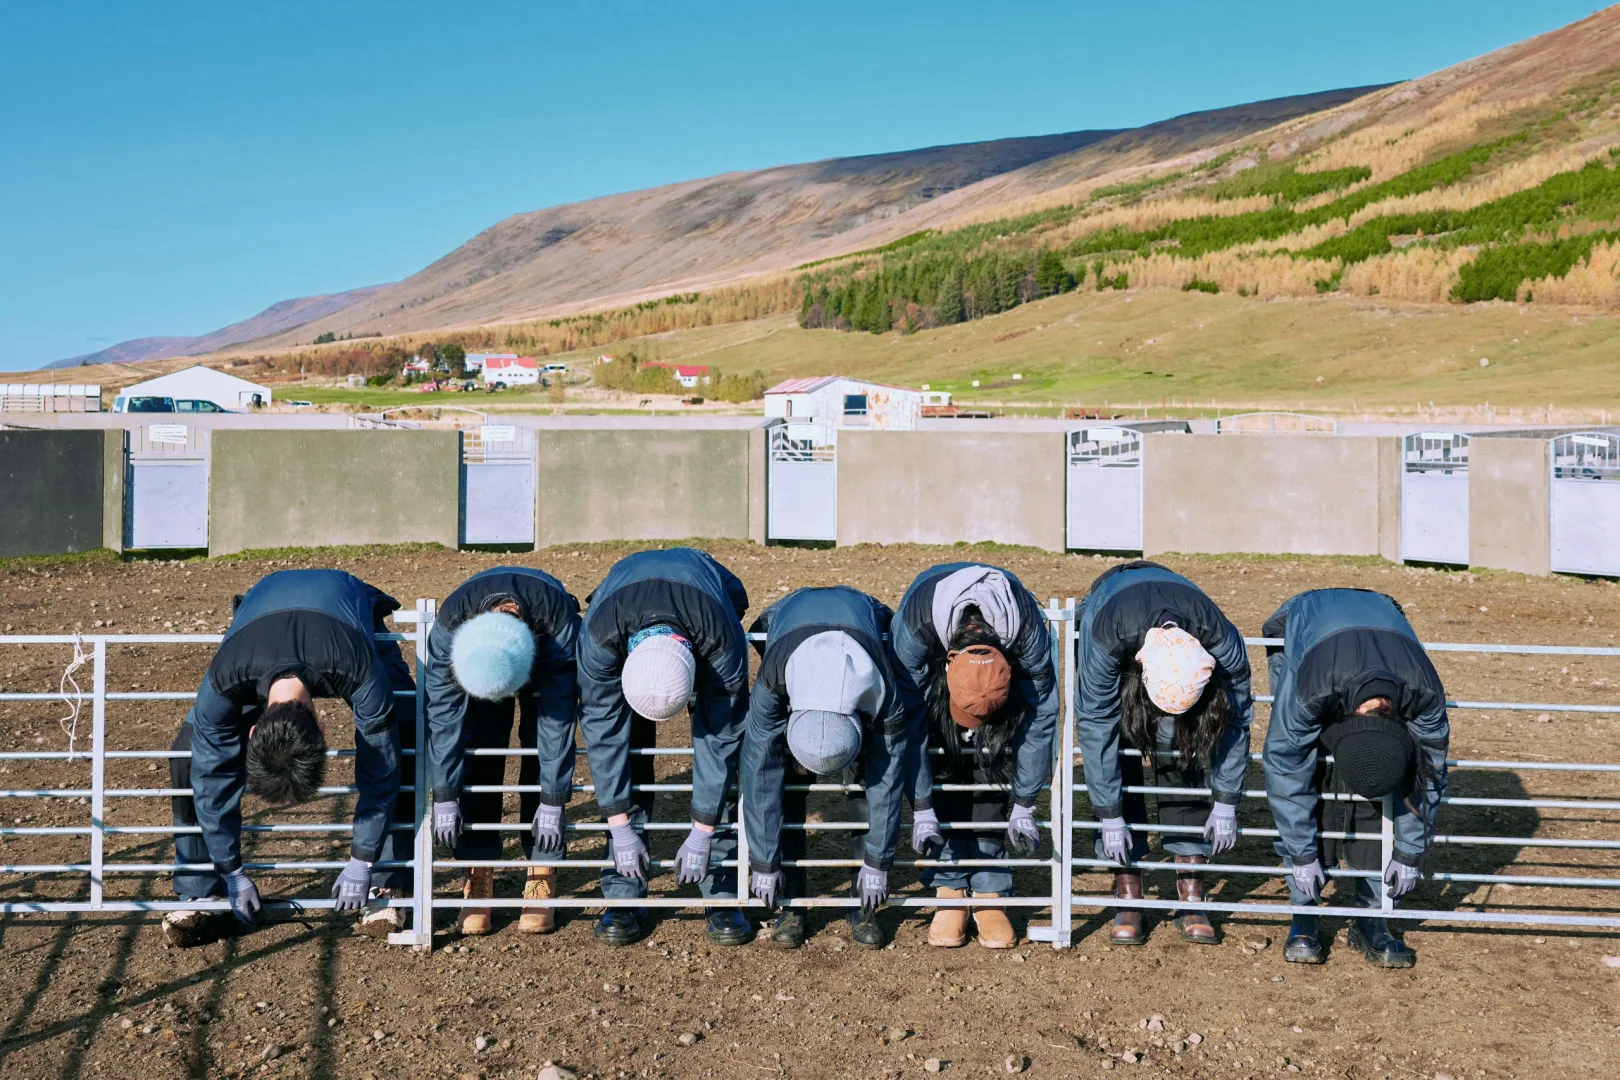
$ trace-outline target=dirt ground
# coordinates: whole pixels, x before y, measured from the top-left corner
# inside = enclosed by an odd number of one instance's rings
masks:
[[[1013,951],[929,949],[925,912],[890,910],[880,916],[895,942],[883,953],[855,949],[835,913],[818,912],[803,950],[710,946],[696,911],[663,912],[646,941],[622,950],[594,944],[588,915],[572,914],[551,937],[518,936],[506,911],[491,937],[459,940],[442,912],[432,954],[413,953],[352,934],[349,921],[315,915],[193,950],[167,948],[152,917],[0,915],[0,1077],[532,1077],[549,1060],[591,1077],[924,1077],[926,1065],[960,1077],[1023,1070],[1028,1077],[1588,1077],[1620,1075],[1619,969],[1604,962],[1620,950],[1613,934],[1428,926],[1407,933],[1420,961],[1413,971],[1377,971],[1343,946],[1319,969],[1283,964],[1281,922],[1227,919],[1219,947],[1187,946],[1162,924],[1138,950],[1106,945],[1107,912],[1080,911],[1073,950],[1028,943]],[[7,633],[220,631],[233,595],[275,568],[337,564],[404,600],[444,596],[468,574],[501,562],[541,565],[583,598],[628,546],[606,545],[510,555],[416,549],[183,562],[0,563],[0,627]],[[1164,559],[1202,584],[1248,635],[1292,592],[1327,585],[1371,586],[1397,596],[1426,640],[1613,645],[1620,625],[1620,589],[1611,583],[1399,568],[1371,560],[1228,557]],[[918,570],[967,556],[1008,566],[1041,598],[1079,596],[1107,561],[1024,550],[908,547],[813,550],[716,543],[709,548],[746,582],[755,612],[791,586],[849,583],[894,604]],[[1615,717],[1455,710],[1452,757],[1520,761],[1620,761]],[[1620,689],[1617,660],[1439,654],[1435,659],[1454,699],[1612,703]],[[1620,839],[1604,811],[1449,806],[1441,812],[1441,834]],[[1437,863],[1454,872],[1614,876],[1615,853],[1515,846],[1445,845]],[[1423,883],[1414,907],[1522,906],[1545,910],[1616,913],[1612,891]],[[1620,798],[1620,782],[1606,776],[1484,768],[1454,770],[1452,796]],[[118,646],[110,652],[109,690],[193,690],[207,662],[207,647]],[[112,703],[107,714],[110,748],[166,749],[183,712],[173,703]],[[0,701],[0,750],[65,750],[60,706]],[[0,691],[54,690],[69,652],[64,647],[0,646]],[[12,867],[87,859],[84,837],[10,836],[0,839],[0,862]],[[0,788],[87,786],[86,763],[0,761]],[[6,799],[0,825],[88,825],[86,800]],[[86,878],[0,872],[0,899],[83,896]],[[251,857],[341,858],[346,844],[307,836],[250,842]],[[109,824],[167,824],[167,799],[112,799]],[[173,849],[151,837],[109,837],[109,860],[167,862]],[[346,821],[348,809],[335,798],[270,817],[249,798],[250,821]],[[134,788],[167,783],[160,762],[109,762],[109,785]],[[258,878],[265,895],[325,896],[331,874]],[[1211,898],[1276,897],[1280,886],[1253,878],[1217,878]],[[108,895],[170,899],[166,879],[110,877]],[[660,795],[658,819],[684,820],[684,795]],[[565,891],[592,896],[594,871],[565,873]],[[1268,847],[1249,839],[1232,861],[1270,862]],[[1021,873],[1020,892],[1045,895],[1048,875]],[[1270,824],[1262,802],[1245,801],[1243,824]],[[1077,892],[1105,892],[1105,876],[1078,875]],[[685,777],[680,759],[660,759],[660,780]],[[897,868],[898,892],[917,895],[913,870]],[[653,854],[668,859],[680,833],[657,840]],[[814,883],[830,895],[839,872],[823,870]],[[594,804],[576,800],[571,816],[593,821]],[[575,857],[594,857],[596,839],[575,841]],[[680,746],[686,732],[672,722],[663,738]],[[812,855],[841,857],[830,837]],[[839,804],[823,800],[822,816],[840,819]],[[516,895],[515,872],[499,888]]]

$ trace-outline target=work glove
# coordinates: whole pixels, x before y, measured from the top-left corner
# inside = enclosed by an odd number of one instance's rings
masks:
[[[1314,859],[1307,863],[1294,865],[1291,870],[1295,888],[1311,902],[1321,902],[1326,879],[1319,860]]]
[[[863,863],[857,876],[855,887],[861,901],[861,910],[865,913],[873,913],[886,902],[888,891],[888,874],[886,870],[877,869]]]
[[[261,908],[261,901],[257,890],[243,869],[239,868],[222,875],[227,892],[232,913],[239,922],[247,926],[253,925]]]
[[[677,882],[685,885],[696,884],[708,875],[709,862],[712,834],[694,826],[678,850],[676,856]]]
[[[463,826],[462,812],[457,800],[442,801],[434,800],[433,805],[433,833],[435,841],[439,846],[450,849],[454,849],[460,837]]]
[[[645,881],[650,867],[650,856],[645,843],[630,823],[610,826],[611,848],[616,874]]]
[[[332,887],[330,895],[336,902],[335,909],[340,912],[356,912],[363,908],[367,899],[371,875],[372,864],[351,856],[343,870]]]
[[[785,874],[780,870],[769,872],[755,872],[751,874],[750,890],[752,895],[764,903],[767,909],[775,910],[778,899],[785,886]]]
[[[550,805],[543,802],[537,808],[532,822],[535,852],[545,854],[558,854],[564,851],[563,831],[564,807],[560,805]]]
[[[1398,853],[1385,868],[1383,879],[1389,889],[1391,896],[1398,898],[1407,894],[1416,886],[1421,877],[1419,867],[1402,862]]]
[[[1235,817],[1235,805],[1217,802],[1212,807],[1203,830],[1203,837],[1210,846],[1210,855],[1219,855],[1234,848],[1237,840],[1237,829]]]
[[[1123,817],[1099,819],[1102,826],[1102,843],[1105,856],[1123,865],[1130,863],[1131,835]]]
[[[1007,845],[1019,858],[1029,858],[1039,851],[1041,844],[1040,832],[1034,818],[1034,808],[1030,806],[1014,805],[1010,817],[1006,834]]]
[[[937,859],[946,845],[936,813],[933,809],[914,809],[911,837],[911,846],[924,859]]]

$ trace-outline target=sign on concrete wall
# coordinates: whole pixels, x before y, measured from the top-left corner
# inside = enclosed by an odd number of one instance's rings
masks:
[[[535,541],[536,515],[534,431],[509,425],[486,425],[462,432],[460,540],[461,544],[533,545]]]
[[[1403,467],[1401,483],[1400,556],[1405,561],[1468,565],[1470,554],[1468,524],[1469,520],[1468,435],[1448,432],[1426,432],[1407,436],[1403,443]]]
[[[1551,569],[1560,572],[1600,575],[1620,575],[1620,437],[1606,433],[1588,432],[1557,437],[1551,441]]]
[[[769,432],[767,486],[767,538],[774,540],[837,540],[837,430],[830,424],[788,423],[772,427]]]
[[[156,423],[130,428],[126,467],[124,546],[131,549],[187,549],[208,547],[209,429],[184,424]]]
[[[1142,442],[1139,432],[1118,427],[1092,427],[1067,433],[1067,495],[1066,540],[1069,549],[1138,552],[1142,550]]]

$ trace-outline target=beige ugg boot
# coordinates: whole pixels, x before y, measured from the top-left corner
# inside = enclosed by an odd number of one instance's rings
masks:
[[[529,867],[523,893],[524,899],[550,899],[556,895],[556,878],[555,869],[551,867]],[[551,933],[555,928],[555,918],[553,908],[531,908],[524,910],[516,928],[522,933]]]
[[[981,946],[992,949],[1008,949],[1016,947],[1019,939],[1008,918],[1004,909],[995,907],[974,907],[973,918],[977,932],[978,941]],[[1000,895],[995,893],[974,894],[986,898],[994,898]]]
[[[458,930],[462,935],[473,936],[490,934],[492,928],[492,909],[485,907],[462,907],[458,922]],[[467,900],[492,899],[494,894],[493,879],[493,869],[489,867],[476,867],[469,870],[463,886],[463,898]]]
[[[963,947],[968,942],[968,910],[964,907],[948,907],[937,910],[929,929],[928,942],[931,946],[948,948]],[[962,899],[967,897],[966,891],[941,887],[935,891],[939,899]]]

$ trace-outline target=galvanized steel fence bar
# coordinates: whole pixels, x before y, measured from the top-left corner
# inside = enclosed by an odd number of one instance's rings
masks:
[[[105,889],[106,874],[150,875],[209,866],[106,861],[108,835],[168,837],[198,829],[171,825],[108,826],[108,800],[190,795],[181,788],[108,788],[107,761],[188,757],[184,750],[107,750],[107,702],[191,701],[193,693],[169,691],[108,692],[108,644],[215,644],[221,635],[200,634],[4,635],[0,645],[91,645],[91,751],[3,751],[0,761],[89,761],[90,787],[0,789],[2,799],[79,798],[90,801],[89,826],[0,826],[0,836],[84,836],[90,844],[87,863],[0,865],[0,873],[88,876],[88,901],[12,900],[0,902],[0,912],[159,911],[227,907],[224,901],[108,899]],[[1074,774],[1079,761],[1073,708],[1078,638],[1073,598],[1046,606],[1062,700],[1062,719],[1047,821],[1054,852],[1049,858],[941,860],[901,859],[899,866],[1051,870],[1049,895],[950,900],[918,895],[896,896],[888,906],[906,909],[985,905],[1051,910],[1051,923],[1029,926],[1029,937],[1062,948],[1072,942],[1074,908],[1204,911],[1276,918],[1295,913],[1342,916],[1366,915],[1368,909],[1336,906],[1296,907],[1288,903],[1123,899],[1075,892],[1074,872],[1118,867],[1110,861],[1077,855],[1075,837],[1089,838],[1099,824],[1076,816],[1075,795],[1086,787]],[[414,767],[407,789],[415,795],[413,821],[392,827],[414,833],[410,860],[383,864],[412,870],[412,895],[382,902],[411,909],[412,926],[389,941],[419,948],[431,947],[433,911],[475,906],[497,908],[762,908],[749,897],[748,849],[742,806],[729,827],[737,836],[737,857],[711,866],[736,869],[738,898],[715,899],[681,896],[610,900],[588,894],[535,899],[465,900],[434,895],[434,871],[489,867],[591,870],[612,865],[610,859],[435,860],[427,754],[406,752]],[[1378,915],[1415,921],[1620,929],[1620,915],[1511,910],[1429,910],[1396,907],[1378,871],[1327,868],[1329,879],[1367,879],[1377,883]],[[422,668],[437,602],[424,598],[393,618],[410,633],[379,635],[379,640],[410,641],[416,651],[416,746],[426,747],[426,686]],[[1620,888],[1620,877],[1458,873],[1438,870],[1424,879],[1443,882],[1607,889]],[[1435,834],[1432,845],[1485,845],[1620,852],[1620,839]],[[1541,656],[1620,657],[1620,648],[1431,643],[1428,651]],[[1620,811],[1620,799],[1496,799],[1447,795],[1443,805]],[[1620,772],[1620,763],[1454,759],[1448,767],[1609,774]],[[1453,700],[1451,708],[1617,715],[1620,705]],[[244,825],[244,834],[345,833],[350,824],[320,823]],[[1279,879],[1288,873],[1283,866],[1225,862],[1201,867],[1207,873]],[[339,861],[282,860],[246,863],[253,870],[338,870]],[[847,909],[858,903],[852,896],[806,896],[786,900],[789,907]],[[863,832],[865,822],[813,821],[783,827],[814,832]],[[1123,789],[1135,795],[1210,795],[1208,788],[1173,788],[1142,784]],[[1380,837],[1381,863],[1387,866],[1393,847],[1392,807],[1384,800]],[[330,909],[330,899],[268,900],[268,910]],[[1132,829],[1169,836],[1200,833],[1196,827],[1130,822]],[[785,866],[854,869],[860,860],[805,858]],[[788,787],[790,791],[858,793],[861,786],[813,782]],[[564,830],[575,839],[606,833],[603,823],[572,822]],[[59,701],[59,693],[3,692],[0,701]],[[942,822],[946,830],[1000,830],[1006,822]],[[469,831],[523,832],[528,822],[471,824]],[[690,756],[690,748],[642,748],[632,753],[656,758]],[[1175,863],[1145,859],[1129,866],[1153,874],[1174,872]],[[691,792],[690,783],[655,783],[635,787],[643,792]],[[468,791],[506,794],[533,790],[514,783],[470,787]],[[470,754],[522,758],[535,750],[490,748]],[[648,832],[677,832],[686,823],[648,822]],[[1240,828],[1243,837],[1275,838],[1276,829]],[[940,785],[945,790],[983,790],[1005,785]],[[353,785],[328,785],[322,794],[354,794]],[[1279,639],[1247,638],[1250,648],[1281,644]],[[1265,799],[1264,790],[1248,789],[1242,799]],[[1353,833],[1327,831],[1326,838],[1355,838]],[[595,785],[575,784],[574,791],[589,795]],[[330,757],[352,757],[353,751],[333,750]]]

